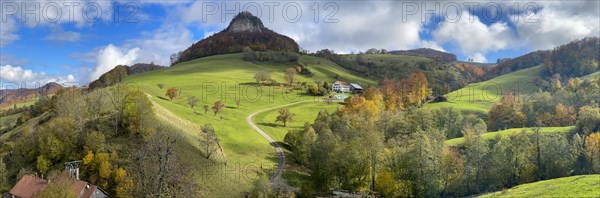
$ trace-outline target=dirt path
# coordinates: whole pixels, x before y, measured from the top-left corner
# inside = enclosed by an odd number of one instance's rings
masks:
[[[280,145],[265,132],[252,122],[252,118],[256,115],[263,112],[279,108],[281,108],[298,104],[311,101],[311,100],[307,101],[303,101],[284,105],[261,110],[251,114],[246,118],[246,122],[261,135],[268,140],[270,144],[274,147],[277,153],[279,158],[277,167],[271,179],[273,184],[274,189],[280,188],[284,188],[289,189],[290,187],[283,181],[281,177],[285,164],[285,155],[283,150]]]

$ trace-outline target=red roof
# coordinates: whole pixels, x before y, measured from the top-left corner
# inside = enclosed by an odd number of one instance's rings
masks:
[[[24,175],[19,181],[9,192],[11,194],[19,197],[26,198],[32,197],[36,193],[43,190],[48,184],[47,180],[28,175]],[[86,181],[76,180],[73,185],[72,189],[78,197],[87,198],[92,196],[94,191],[98,189],[101,191],[97,186],[88,184]]]
[[[35,177],[28,175],[24,175],[18,182],[9,192],[11,194],[20,197],[26,198],[33,197],[34,194],[44,189],[47,185],[47,181],[43,179]]]

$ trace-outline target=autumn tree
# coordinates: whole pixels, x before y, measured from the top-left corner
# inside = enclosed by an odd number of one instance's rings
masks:
[[[265,82],[271,79],[271,74],[269,72],[265,71],[260,71],[254,75],[254,79],[255,79],[257,83]]]
[[[208,159],[221,148],[219,144],[218,138],[213,127],[209,124],[205,124],[205,125],[201,127],[201,134],[202,138],[201,143],[203,150],[204,150],[206,159]]]
[[[461,179],[462,179],[464,172],[464,162],[460,155],[461,154],[449,147],[444,147],[441,154],[440,165],[440,179],[442,184],[440,196],[445,197],[446,193],[459,188]]]
[[[296,69],[291,67],[285,70],[285,72],[284,79],[288,82],[289,86],[292,86],[295,81],[295,76],[297,73]]]
[[[221,100],[217,100],[219,101],[216,101],[213,105],[212,109],[214,113],[214,117],[215,116],[219,113],[223,111],[225,105],[223,104]]]
[[[291,112],[288,108],[282,108],[278,110],[279,115],[277,117],[275,122],[279,122],[280,121],[282,122],[284,127],[286,127],[287,122],[291,122],[292,121],[295,114]]]
[[[600,134],[596,132],[597,133],[591,133],[586,140],[586,154],[589,162],[590,168],[589,166],[590,173],[600,173]]]
[[[501,129],[515,128],[524,127],[526,120],[526,116],[521,110],[521,103],[518,97],[513,96],[512,91],[503,96],[501,100],[496,103],[489,112],[488,117],[488,127],[490,131]]]
[[[139,90],[129,90],[129,93],[126,98],[125,110],[124,112],[125,118],[123,122],[124,125],[130,134],[134,134],[141,135],[145,137],[148,135],[148,131],[154,115],[153,110],[153,106],[151,102],[148,98],[145,93]]]
[[[170,101],[171,100],[177,97],[179,93],[178,89],[177,89],[173,87],[170,88],[166,91],[165,96],[169,97]]]
[[[198,99],[194,96],[189,96],[188,99],[188,104],[192,109],[195,114],[196,110],[195,107],[198,105],[199,101],[199,99]]]

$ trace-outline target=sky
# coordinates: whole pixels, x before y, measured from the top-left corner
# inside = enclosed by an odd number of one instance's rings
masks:
[[[169,56],[190,46],[194,43],[226,28],[230,20],[240,11],[248,11],[261,18],[266,27],[294,39],[302,48],[311,52],[327,48],[339,53],[355,53],[372,48],[392,50],[411,49],[425,47],[456,54],[459,60],[472,59],[476,62],[493,63],[500,58],[513,58],[532,51],[550,49],[573,40],[593,36],[600,36],[600,4],[598,0],[548,1],[403,1],[360,1],[356,0],[342,1],[253,1],[249,0],[233,1],[144,0],[140,1],[110,0],[18,0],[1,0],[0,5],[0,79],[2,89],[20,87],[32,88],[50,82],[57,82],[66,85],[84,86],[116,66],[140,63],[170,64]]]

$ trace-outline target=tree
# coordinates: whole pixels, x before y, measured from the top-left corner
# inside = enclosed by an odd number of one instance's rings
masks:
[[[596,132],[597,133],[591,133],[586,140],[586,155],[587,155],[590,167],[589,166],[590,173],[600,173],[600,134]]]
[[[157,88],[162,89],[164,86],[164,84],[160,83],[156,85],[159,87]]]
[[[464,144],[465,150],[463,155],[464,159],[465,166],[464,166],[467,189],[472,193],[478,193],[481,191],[483,179],[483,171],[485,168],[485,157],[487,154],[489,149],[486,143],[481,134],[485,133],[485,126],[481,124],[474,125],[468,124],[463,128],[463,132],[465,140]]]
[[[446,131],[446,138],[449,139],[460,137],[462,128],[461,121],[462,123],[462,115],[451,107],[443,107],[445,108],[438,109],[434,111],[434,119],[436,123],[438,128],[447,130]]]
[[[306,122],[304,130],[293,130],[288,132],[285,137],[284,140],[290,147],[293,151],[292,156],[298,164],[305,164],[308,162],[308,158],[310,154],[310,148],[316,139],[317,137],[315,130]]]
[[[286,69],[285,73],[284,78],[289,84],[289,86],[292,86],[295,81],[295,76],[297,73],[296,69],[291,67],[287,69]]]
[[[600,108],[593,106],[589,105],[580,108],[579,115],[577,120],[576,125],[580,134],[581,134],[585,137],[590,133],[596,131],[600,131]]]
[[[286,127],[286,123],[292,121],[295,114],[291,112],[290,112],[288,108],[282,108],[278,110],[279,114],[277,117],[275,122],[279,122],[279,121],[283,122],[283,126]]]
[[[219,113],[223,111],[225,105],[220,101],[222,100],[217,100],[219,101],[216,101],[213,105],[212,109],[214,113],[214,116],[216,116],[218,112]]]
[[[195,97],[195,96],[192,96],[188,97],[188,106],[189,104],[195,114],[196,111],[195,107],[198,105],[199,101],[200,100]]]
[[[271,74],[266,71],[260,71],[254,75],[254,79],[255,79],[257,83],[259,83],[267,81],[271,79]]]
[[[137,90],[129,90],[130,94],[126,97],[125,112],[124,110],[125,118],[123,124],[128,130],[129,134],[135,134],[144,136],[144,137],[148,135],[148,132],[151,121],[154,117],[153,109],[153,105],[144,92]]]
[[[209,124],[205,124],[205,125],[201,127],[201,131],[202,139],[201,144],[203,149],[205,153],[206,159],[209,159],[220,147],[219,143],[218,138],[213,127]]]
[[[311,87],[310,85],[309,91],[311,94],[316,95],[322,95],[322,93],[320,91],[318,83],[313,84]]]
[[[444,147],[442,151],[440,162],[440,178],[442,182],[441,197],[445,196],[446,192],[453,189],[457,189],[460,184],[458,184],[463,176],[464,172],[464,162],[459,153],[449,147]]]
[[[172,87],[167,90],[165,95],[171,100],[176,97],[178,96],[179,92],[176,88]]]
[[[56,173],[48,178],[53,182],[49,182],[47,187],[35,194],[35,197],[54,197],[71,198],[75,198],[79,196],[73,191],[73,186],[75,186],[75,180],[71,179],[66,173]]]
[[[522,105],[518,97],[513,96],[513,95],[510,91],[499,101],[493,106],[488,115],[488,127],[490,131],[501,129],[515,128],[524,127],[526,120],[526,116],[521,110]]]
[[[131,172],[131,177],[135,182],[132,183],[133,187],[132,193],[134,197],[199,197],[197,190],[199,188],[193,178],[195,178],[194,173],[184,162],[178,154],[176,147],[181,139],[179,137],[172,135],[166,131],[159,131],[154,135],[140,147],[134,150],[131,154],[129,160],[129,170],[136,170]]]
[[[236,105],[238,109],[240,108],[241,104],[241,99],[237,99],[236,101]]]
[[[205,114],[206,115],[209,110],[209,106],[208,105],[204,105],[203,107]]]
[[[4,192],[9,190],[8,176],[8,171],[6,168],[6,166],[2,158],[0,158],[0,191]]]

